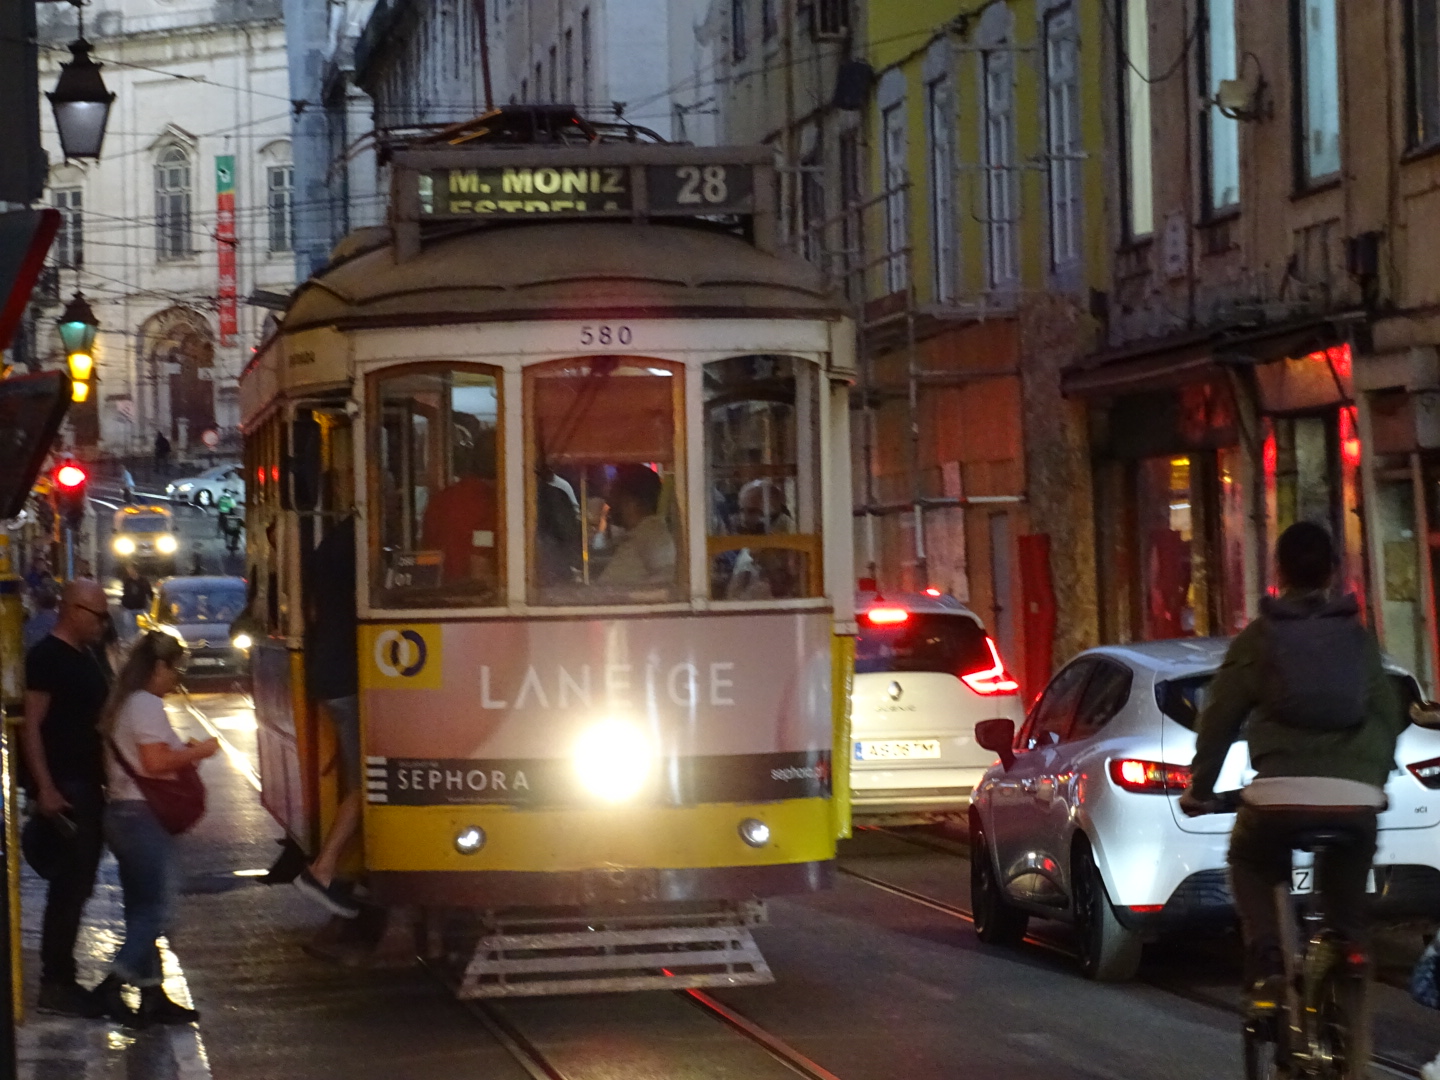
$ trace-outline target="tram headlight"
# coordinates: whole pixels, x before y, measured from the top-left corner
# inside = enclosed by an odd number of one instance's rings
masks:
[[[738,830],[741,839],[748,845],[755,848],[765,847],[769,842],[771,837],[770,827],[763,821],[753,818],[746,818],[739,823]]]
[[[252,648],[253,640],[250,634],[242,631],[233,637],[231,643],[234,648],[244,651]]]
[[[463,855],[468,855],[476,853],[485,845],[486,835],[483,829],[474,825],[470,825],[461,829],[454,838],[454,845],[457,851]]]
[[[642,788],[650,774],[654,755],[649,739],[639,727],[631,723],[612,719],[598,723],[583,732],[572,749],[577,777],[584,788],[592,794],[608,802],[622,802],[635,796]]]
[[[115,537],[112,542],[112,547],[116,554],[123,557],[127,557],[134,554],[136,547],[135,541],[130,537],[122,534]]]
[[[168,555],[173,554],[178,550],[178,542],[175,536],[167,533],[158,536],[155,542],[157,550],[162,554]]]

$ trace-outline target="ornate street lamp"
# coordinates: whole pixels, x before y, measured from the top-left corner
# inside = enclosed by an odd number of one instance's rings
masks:
[[[90,57],[90,46],[83,35],[83,15],[78,0],[72,0],[75,4],[79,21],[77,39],[69,44],[73,59],[63,64],[55,90],[47,94],[52,105],[62,150],[66,159],[99,159],[112,102],[116,95],[108,91],[100,74],[101,66]]]
[[[89,382],[94,370],[93,347],[99,325],[91,307],[81,293],[77,291],[67,305],[59,320],[59,332],[62,344],[66,352],[69,373],[76,387]],[[76,401],[85,399],[77,396]]]

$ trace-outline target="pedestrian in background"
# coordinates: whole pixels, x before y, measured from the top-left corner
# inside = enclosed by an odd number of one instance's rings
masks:
[[[58,620],[59,612],[59,591],[53,581],[39,584],[31,593],[34,610],[26,620],[22,629],[22,645],[27,652],[52,632]]]
[[[64,588],[54,629],[26,653],[23,754],[29,774],[27,789],[37,812],[50,819],[65,841],[49,880],[42,924],[40,1010],[68,1015],[97,1016],[93,995],[78,984],[74,952],[85,905],[92,893],[103,846],[104,767],[97,724],[108,693],[107,675],[94,650],[101,643],[109,618],[105,595],[96,581],[74,581]]]
[[[157,431],[155,436],[153,453],[156,472],[162,477],[166,475],[171,451],[171,444],[167,437],[161,432]]]
[[[138,570],[137,566],[132,562],[125,565],[122,578],[121,606],[125,623],[125,635],[128,641],[138,630],[138,617],[141,612],[149,609],[153,599],[153,588],[148,578]]]
[[[216,738],[186,742],[172,729],[162,698],[177,689],[186,648],[173,636],[154,630],[139,637],[129,651],[100,717],[99,732],[103,738],[108,801],[104,813],[104,836],[118,863],[124,897],[125,937],[108,974],[93,992],[97,1003],[108,1018],[131,1027],[198,1021],[199,1012],[170,1000],[165,993],[158,938],[171,935],[179,877],[175,854],[176,837],[161,821],[142,788],[143,779],[166,779],[214,755],[220,747]],[[133,1011],[123,998],[123,988],[127,984],[140,989],[140,1009]]]

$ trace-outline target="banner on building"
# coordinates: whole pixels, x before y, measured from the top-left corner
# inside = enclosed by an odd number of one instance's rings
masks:
[[[218,155],[216,159],[217,215],[216,237],[217,245],[219,338],[221,347],[234,345],[237,334],[237,287],[235,213],[234,155]]]

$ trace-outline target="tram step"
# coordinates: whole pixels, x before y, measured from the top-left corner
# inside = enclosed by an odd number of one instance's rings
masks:
[[[673,990],[694,987],[752,985],[773,982],[773,977],[748,928],[738,920],[707,926],[656,926],[647,920],[647,925],[633,928],[513,933],[500,926],[479,940],[456,991],[461,999],[633,991],[652,989]]]

